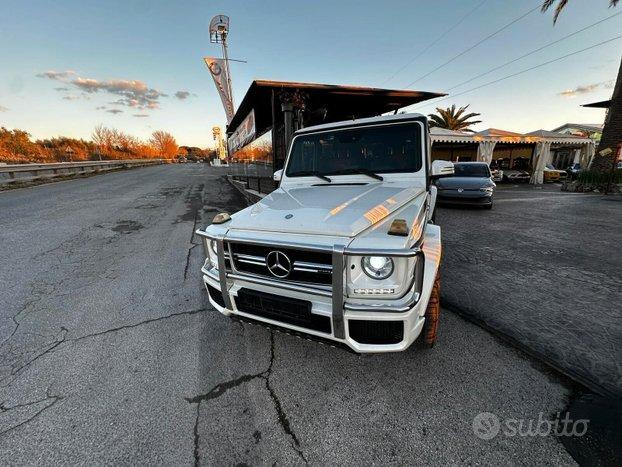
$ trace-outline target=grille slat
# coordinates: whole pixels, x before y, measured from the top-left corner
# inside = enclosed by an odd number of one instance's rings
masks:
[[[240,272],[264,276],[270,278],[276,278],[270,271],[266,263],[266,256],[273,251],[278,251],[285,254],[289,258],[292,269],[287,277],[277,279],[287,281],[323,285],[332,285],[332,252],[324,252],[300,250],[289,248],[281,248],[277,245],[272,246],[266,245],[257,245],[229,242],[229,246],[233,260],[233,266]]]

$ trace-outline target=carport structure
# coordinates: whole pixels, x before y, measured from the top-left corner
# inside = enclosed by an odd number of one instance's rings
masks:
[[[589,138],[580,137],[543,130],[539,130],[525,134],[516,133],[492,128],[476,133],[470,133],[439,128],[432,128],[430,132],[432,145],[432,156],[434,160],[439,159],[456,161],[482,161],[490,164],[494,161],[502,168],[528,170],[532,172],[530,183],[535,184],[543,183],[544,168],[548,164],[553,164],[558,168],[563,169],[571,163],[579,163],[584,167],[588,167],[594,155],[594,142]]]

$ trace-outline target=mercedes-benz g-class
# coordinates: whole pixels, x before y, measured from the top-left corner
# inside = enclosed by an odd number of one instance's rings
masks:
[[[196,231],[202,237],[206,255],[202,273],[211,304],[224,315],[233,315],[340,342],[359,352],[403,351],[418,339],[422,347],[431,347],[436,339],[439,315],[441,240],[440,229],[434,222],[436,191],[431,179],[453,174],[453,164],[445,161],[431,162],[428,124],[425,115],[403,114],[333,123],[300,129],[294,134],[284,168],[274,173],[279,188],[255,204],[234,214],[218,213],[209,227]]]

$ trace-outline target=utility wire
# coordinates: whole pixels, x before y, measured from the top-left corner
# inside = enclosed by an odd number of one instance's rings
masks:
[[[487,0],[483,0],[471,10],[459,19],[455,24],[445,31],[432,42],[424,48],[414,57],[399,69],[395,72],[387,79],[380,85],[383,85],[390,81],[394,78],[414,62],[432,47],[442,39],[449,33],[451,32],[463,22],[484,4]]]
[[[411,86],[415,83],[423,79],[444,67],[458,58],[462,56],[498,34],[509,27],[521,20],[533,12],[541,8],[541,5],[538,5],[500,28],[492,33],[488,35],[476,43],[430,71],[427,73],[421,76],[405,86],[406,89]]]
[[[525,73],[541,67],[561,60],[580,53],[587,51],[605,44],[622,38],[622,34],[593,45],[567,54],[520,71],[477,86],[453,95],[445,97],[434,102],[434,105],[448,99],[457,97],[465,94],[499,82]],[[430,104],[425,104],[418,108],[420,108]]]
[[[512,60],[497,66],[487,71],[451,87],[446,90],[449,91],[480,78],[529,56],[576,35],[617,16],[622,15],[622,11],[598,21],[581,29],[567,35],[557,40],[550,42],[547,44],[531,51]]]

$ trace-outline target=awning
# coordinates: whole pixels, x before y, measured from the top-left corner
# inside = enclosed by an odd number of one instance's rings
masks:
[[[597,108],[603,108],[608,109],[611,105],[612,101],[611,99],[609,100],[596,102],[582,105],[582,107]]]
[[[280,91],[300,91],[306,95],[306,110],[310,112],[319,111],[326,111],[326,121],[336,121],[375,116],[394,111],[416,103],[447,95],[442,93],[406,90],[395,90],[365,87],[293,82],[265,80],[255,80],[251,84],[247,92],[227,129],[227,133],[231,134],[254,108],[257,134],[272,126],[272,99],[273,91],[277,96]],[[280,104],[276,98],[275,108],[280,113]]]

